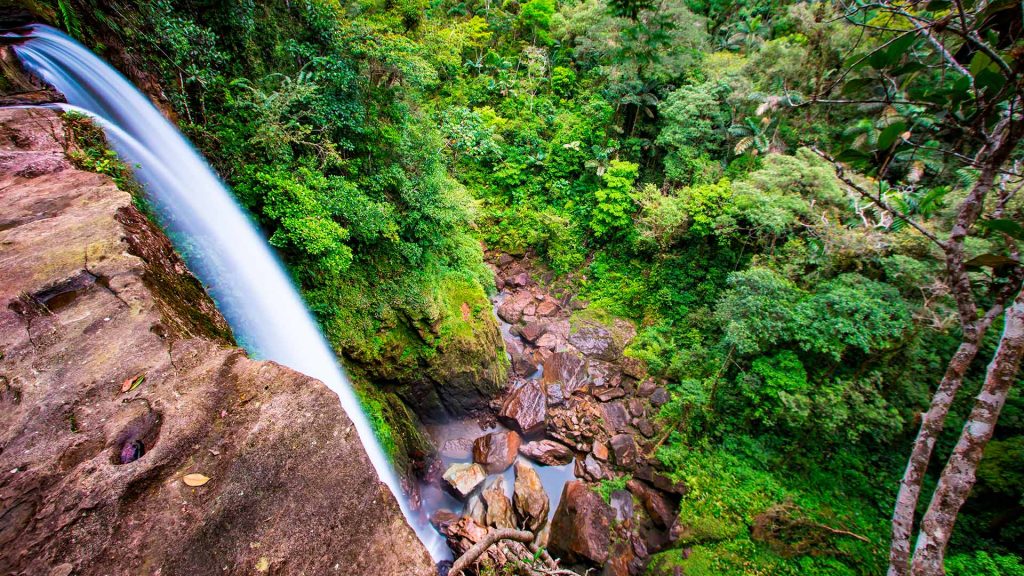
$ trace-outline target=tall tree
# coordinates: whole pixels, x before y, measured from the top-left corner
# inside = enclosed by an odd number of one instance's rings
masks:
[[[956,168],[972,180],[947,233],[926,227],[888,202],[882,186],[873,192],[844,177],[848,184],[932,240],[944,256],[947,287],[957,307],[961,339],[921,421],[894,506],[889,576],[943,574],[942,557],[958,511],[973,484],[974,472],[989,437],[998,417],[1000,402],[992,394],[1005,393],[1016,373],[1019,359],[1017,304],[1007,312],[1006,304],[1019,294],[1023,273],[1018,245],[1020,226],[1002,219],[1007,202],[1020,188],[1021,176],[1010,164],[1019,155],[1024,126],[1022,103],[1024,55],[1019,47],[1021,31],[1019,4],[1012,2],[973,2],[961,0],[906,3],[887,0],[843,4],[843,17],[878,40],[874,48],[849,56],[829,87],[813,97],[817,102],[838,105],[850,104],[879,111],[880,135],[842,153],[838,159],[868,167],[877,166],[877,178],[912,187],[920,177],[921,165],[940,166],[933,179],[949,178]],[[911,558],[914,519],[929,461],[953,402],[989,328],[1006,311],[1006,328],[981,396],[943,475],[923,523],[912,563]],[[968,237],[995,229],[1006,245],[1002,253],[968,260],[965,244]],[[971,270],[984,265],[993,271],[984,284],[972,281]],[[841,98],[832,99],[831,91],[842,86]],[[992,190],[1000,191],[993,203]]]

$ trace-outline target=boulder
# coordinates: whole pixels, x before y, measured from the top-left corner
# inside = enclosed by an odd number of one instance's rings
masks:
[[[537,366],[532,357],[532,351],[525,346],[520,338],[513,336],[509,337],[505,336],[504,340],[506,351],[508,352],[513,373],[519,376],[526,377],[536,372]]]
[[[513,499],[514,510],[520,527],[535,532],[548,522],[549,499],[538,475],[531,464],[521,459],[515,463],[515,477]]]
[[[500,473],[507,469],[514,461],[521,443],[521,437],[514,431],[499,431],[486,434],[475,440],[473,446],[473,460],[484,467],[485,471],[490,474]]]
[[[521,290],[506,297],[499,306],[496,312],[499,318],[511,324],[517,324],[522,318],[526,307],[534,302],[534,296],[528,290]]]
[[[437,530],[441,531],[448,525],[458,521],[462,517],[449,510],[445,509],[438,509],[430,516],[429,521]]]
[[[619,434],[611,438],[610,444],[614,459],[616,465],[622,468],[629,469],[635,468],[638,462],[639,454],[637,446],[633,437],[629,434]]]
[[[678,514],[678,499],[673,500],[672,498],[642,481],[633,478],[627,482],[627,489],[639,499],[644,509],[657,527],[663,530],[667,530],[672,527]]]
[[[508,394],[503,403],[498,417],[506,424],[517,429],[524,435],[528,436],[544,431],[547,403],[546,395],[539,381],[535,380],[529,380],[518,385]]]
[[[619,360],[624,349],[635,334],[635,330],[630,323],[618,319],[610,327],[591,319],[580,319],[574,321],[573,329],[568,338],[569,343],[575,347],[586,356],[610,362],[614,362]]]
[[[622,387],[613,387],[611,388],[606,388],[598,389],[593,391],[594,396],[599,400],[603,402],[607,402],[615,399],[624,397],[626,394]]]
[[[443,475],[443,477],[450,492],[459,498],[464,499],[470,495],[486,478],[486,473],[484,469],[480,464],[474,463],[456,463],[449,466]]]
[[[464,515],[483,527],[486,523],[486,507],[483,499],[481,495],[478,493],[471,496],[467,501],[464,511]]]
[[[626,431],[629,421],[629,417],[625,408],[621,402],[616,401],[599,405],[603,416],[603,424],[608,433],[614,435],[614,434]]]
[[[534,343],[543,335],[545,334],[547,327],[547,322],[538,320],[530,323],[522,327],[519,331],[520,336],[525,340],[529,342]]]
[[[609,556],[603,567],[602,576],[629,576],[640,573],[631,569],[636,559],[631,541],[616,538],[612,543],[609,549]]]
[[[566,343],[565,339],[551,332],[545,333],[536,340],[536,344],[539,348],[554,351],[564,351],[566,348]]]
[[[647,398],[651,396],[657,388],[657,384],[653,378],[647,378],[642,381],[639,386],[637,390],[637,396],[644,398]]]
[[[645,465],[638,468],[634,474],[634,477],[645,481],[659,490],[679,496],[685,496],[689,490],[684,482],[675,482],[665,475],[659,472],[649,465]]]
[[[615,514],[615,522],[620,523],[625,522],[633,517],[634,509],[633,495],[629,492],[625,490],[615,490],[610,495],[610,505]]]
[[[516,528],[512,505],[506,493],[506,486],[504,476],[499,475],[492,478],[482,492],[481,495],[486,507],[485,522],[487,526],[497,528]]]
[[[653,406],[659,407],[665,404],[670,400],[669,395],[667,391],[664,387],[657,387],[653,392],[650,397],[650,401]]]
[[[645,361],[639,359],[626,356],[620,360],[620,366],[624,374],[636,380],[643,380],[647,374],[647,366]]]
[[[559,309],[557,303],[549,299],[546,299],[537,306],[536,314],[540,317],[546,317],[551,316],[557,313]]]
[[[641,418],[636,421],[635,426],[642,436],[649,439],[654,437],[655,433],[655,429],[652,423],[646,418]]]
[[[595,441],[592,446],[592,452],[595,457],[599,460],[603,461],[607,461],[609,457],[609,451],[605,442]]]
[[[551,553],[569,562],[587,562],[600,565],[607,561],[610,541],[609,529],[614,515],[610,507],[582,481],[570,481],[565,484],[560,501],[552,521],[549,548]]]
[[[577,457],[575,464],[574,473],[576,477],[592,481],[599,481],[605,477],[604,471],[599,463],[592,454],[588,454],[582,458]]]
[[[533,441],[520,445],[519,453],[541,464],[549,466],[558,466],[567,464],[573,460],[573,453],[571,449],[560,443],[549,439],[544,439]]]
[[[565,351],[553,353],[543,364],[543,375],[541,381],[546,391],[549,404],[556,405],[563,403],[575,392],[584,388],[588,382],[588,378],[585,359],[577,353]]]

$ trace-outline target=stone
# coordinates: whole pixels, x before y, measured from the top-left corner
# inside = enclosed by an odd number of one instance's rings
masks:
[[[443,473],[443,478],[449,491],[459,498],[464,499],[470,495],[486,478],[486,473],[484,469],[480,464],[474,463],[454,463]]]
[[[588,382],[588,378],[585,359],[576,353],[566,351],[553,353],[543,364],[543,375],[541,381],[545,388],[549,404],[554,405],[562,404],[575,392],[584,388]]]
[[[528,342],[535,343],[541,336],[545,334],[547,326],[547,323],[543,321],[534,321],[522,327],[519,332],[521,337]]]
[[[634,506],[633,497],[631,493],[625,490],[615,490],[610,495],[610,505],[615,514],[615,522],[621,523],[632,518],[634,511]]]
[[[529,274],[525,272],[521,272],[511,277],[506,279],[506,283],[513,286],[520,287],[524,287],[528,286],[531,282]]]
[[[637,398],[630,398],[627,403],[628,412],[635,417],[641,417],[645,415],[645,409],[644,402]]]
[[[629,419],[626,409],[621,402],[615,401],[599,405],[603,416],[604,425],[609,434],[613,435],[627,430]]]
[[[669,395],[667,391],[664,387],[658,387],[653,392],[650,397],[650,401],[653,406],[659,407],[665,404],[670,400]]]
[[[486,506],[482,497],[478,492],[468,499],[464,510],[464,514],[478,524],[482,526],[486,524]]]
[[[539,348],[551,350],[556,352],[560,351],[564,351],[566,347],[566,343],[565,339],[554,333],[546,332],[536,340],[536,344]]]
[[[606,444],[603,442],[594,442],[592,448],[592,452],[595,457],[599,460],[603,461],[607,461],[609,456],[609,451]]]
[[[575,462],[574,473],[576,477],[592,481],[597,481],[602,480],[605,476],[600,464],[592,454],[588,454],[582,458],[577,457]]]
[[[520,528],[536,532],[547,523],[550,503],[546,492],[537,473],[531,464],[523,460],[518,460],[515,464],[515,477],[513,497],[513,506]]]
[[[504,338],[505,348],[509,356],[512,369],[515,374],[522,377],[530,376],[536,369],[536,364],[533,360],[532,353],[523,343],[521,339],[513,336]]]
[[[639,499],[645,511],[657,527],[663,530],[668,530],[674,523],[678,514],[678,498],[674,501],[665,494],[642,481],[635,479],[628,480],[626,487],[631,493]]]
[[[630,542],[619,539],[615,539],[612,543],[609,549],[609,556],[603,567],[602,576],[631,576],[631,567],[635,559],[633,548]]]
[[[594,396],[599,400],[603,402],[607,402],[614,399],[625,397],[625,391],[620,387],[616,387],[614,388],[605,388],[593,391]]]
[[[551,316],[557,313],[559,309],[558,305],[554,302],[547,299],[539,304],[538,304],[536,312],[539,317],[546,317]]]
[[[636,467],[639,455],[637,446],[633,437],[629,434],[620,434],[612,437],[610,441],[611,449],[614,459],[616,465],[622,468],[629,469]]]
[[[492,478],[482,492],[481,496],[486,506],[485,523],[488,527],[499,528],[516,528],[512,505],[507,494],[504,476],[499,475]]]
[[[499,415],[499,419],[506,424],[519,430],[524,436],[528,436],[543,432],[545,425],[547,402],[546,396],[540,382],[536,380],[529,380],[518,385],[508,394],[503,403]]]
[[[534,301],[533,295],[529,291],[524,290],[515,292],[505,298],[499,306],[496,312],[499,318],[511,324],[517,324],[522,318],[524,313],[524,309]]]
[[[620,360],[620,366],[624,374],[636,380],[643,380],[647,375],[647,366],[645,361],[639,359],[626,356]]]
[[[514,262],[514,257],[506,253],[502,253],[498,255],[496,262],[499,267],[503,268]]]
[[[651,396],[657,388],[657,385],[653,378],[647,378],[642,381],[637,390],[637,396],[644,398],[647,398]]]
[[[392,493],[382,484],[337,395],[322,382],[277,363],[251,359],[233,342],[227,323],[164,235],[107,176],[78,170],[65,160],[65,130],[57,110],[7,108],[0,111],[0,337],[2,350],[0,422],[2,485],[0,501],[0,563],[3,573],[46,575],[70,566],[75,574],[208,574],[228,565],[235,572],[252,573],[261,557],[274,558],[275,573],[333,574],[337,564],[348,574],[433,576],[435,564],[404,518]],[[137,440],[145,447],[139,458],[121,465],[120,451]],[[196,472],[211,478],[203,487],[187,487],[180,478]],[[146,375],[137,389],[121,393],[122,381]],[[31,175],[16,176],[23,166]]]
[[[656,432],[654,427],[652,423],[646,418],[639,418],[636,423],[635,426],[642,436],[649,439],[654,437]]]
[[[567,341],[586,356],[610,362],[616,362],[621,358],[623,350],[635,334],[635,329],[627,322],[620,320],[616,320],[611,327],[591,319],[584,319],[576,321]]]
[[[675,482],[665,475],[659,472],[649,465],[645,465],[639,467],[634,474],[634,477],[642,480],[653,486],[659,490],[679,496],[685,496],[689,490],[684,482]]]
[[[459,520],[460,516],[449,510],[445,509],[438,509],[431,515],[429,520],[431,524],[441,532],[444,528],[444,527]]]
[[[521,437],[514,431],[499,431],[486,434],[475,440],[473,446],[473,460],[484,467],[485,471],[490,474],[498,474],[507,469],[514,461],[521,443]]]
[[[552,521],[549,548],[552,554],[569,562],[587,562],[600,565],[607,560],[610,541],[609,529],[614,514],[609,506],[582,481],[570,481],[565,484],[560,501]]]
[[[533,441],[520,445],[519,453],[541,464],[549,466],[558,466],[567,464],[573,460],[573,453],[571,449],[561,443],[548,439]]]

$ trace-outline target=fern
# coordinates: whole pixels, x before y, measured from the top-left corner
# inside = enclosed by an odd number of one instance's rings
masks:
[[[57,6],[63,26],[68,33],[77,40],[82,38],[80,23],[77,15],[69,0],[57,0]]]

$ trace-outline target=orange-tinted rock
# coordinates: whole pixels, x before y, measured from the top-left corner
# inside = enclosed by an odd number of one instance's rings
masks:
[[[559,505],[552,520],[549,548],[551,553],[570,562],[588,562],[600,565],[608,559],[608,550],[610,542],[609,530],[613,514],[609,506],[582,481],[572,481],[565,484]]]
[[[500,431],[487,434],[474,441],[473,450],[473,462],[480,463],[489,474],[495,474],[500,473],[507,469],[514,461],[521,443],[521,437],[514,431]]]
[[[524,435],[531,435],[544,431],[547,406],[546,396],[539,382],[535,380],[529,380],[518,385],[510,392],[504,401],[498,417],[508,425],[517,429]]]
[[[541,464],[549,466],[557,466],[567,464],[573,460],[573,451],[561,443],[547,439],[543,439],[523,444],[520,448],[520,453],[525,456]]]

